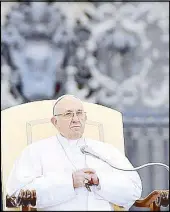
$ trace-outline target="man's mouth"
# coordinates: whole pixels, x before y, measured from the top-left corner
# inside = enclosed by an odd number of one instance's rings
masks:
[[[82,127],[77,125],[76,126],[72,126],[71,128],[75,128],[80,127],[78,128]]]

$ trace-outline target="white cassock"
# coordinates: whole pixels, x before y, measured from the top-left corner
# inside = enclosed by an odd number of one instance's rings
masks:
[[[51,210],[55,211],[64,210],[72,210],[70,211],[78,210],[82,211],[87,210],[97,210],[113,211],[113,204],[122,206],[127,210],[132,206],[135,201],[141,197],[142,187],[140,177],[136,171],[123,171],[117,170],[100,160],[91,156],[85,156],[80,150],[81,146],[87,145],[100,155],[108,159],[116,166],[122,168],[132,168],[132,166],[126,157],[110,144],[97,141],[90,139],[82,138],[78,140],[68,140],[61,135],[57,135],[49,138],[38,141],[26,147],[19,158],[16,161],[7,182],[6,188],[9,195],[15,194],[15,195],[19,193],[20,189],[35,189],[37,194],[37,205],[36,203],[37,210]],[[95,169],[100,182],[100,186],[93,185],[90,193],[85,187],[81,187],[74,189],[73,185],[72,174],[75,169],[87,168],[87,167]]]

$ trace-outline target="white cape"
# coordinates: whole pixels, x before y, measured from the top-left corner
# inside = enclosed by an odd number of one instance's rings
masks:
[[[110,144],[108,144],[90,139],[71,140],[69,141],[59,134],[57,140],[57,135],[52,137],[38,141],[26,147],[19,158],[16,161],[7,182],[6,188],[9,195],[16,194],[22,189],[35,189],[37,194],[37,205],[36,203],[37,210],[51,210],[55,211],[62,210],[72,210],[70,211],[78,210],[82,211],[93,210],[99,211],[97,210],[113,211],[112,203],[121,206],[122,206],[127,210],[133,205],[135,201],[141,197],[142,187],[140,177],[136,171],[131,172],[120,171],[113,168],[102,161],[91,156],[84,156],[80,150],[80,146],[87,145],[100,155],[108,159],[116,166],[122,168],[132,168],[132,166],[128,159]],[[75,171],[75,166],[78,170],[87,167],[95,169],[99,179],[100,186],[92,186],[92,192],[90,192],[84,187],[73,189],[72,172]]]

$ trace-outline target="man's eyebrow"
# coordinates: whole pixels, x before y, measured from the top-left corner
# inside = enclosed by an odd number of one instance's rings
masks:
[[[73,110],[67,110],[64,112],[73,112]]]
[[[64,112],[75,112],[72,110],[67,110]],[[78,109],[77,111],[84,111],[82,109]]]

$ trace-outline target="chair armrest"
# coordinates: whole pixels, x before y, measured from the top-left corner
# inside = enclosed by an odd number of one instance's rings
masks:
[[[135,207],[143,207],[150,208],[151,211],[160,211],[160,208],[161,206],[166,207],[169,205],[169,190],[156,190],[152,192],[145,198],[137,200],[134,204]],[[11,196],[11,198],[8,194],[6,197],[6,207],[10,208],[14,208],[22,206],[22,210],[24,211],[28,211],[32,209],[30,208],[33,207],[36,205],[36,191],[34,190],[28,191],[30,190],[23,191],[25,190],[21,190],[18,196],[19,197]],[[122,210],[122,208],[118,209],[118,210]],[[117,207],[119,208],[119,206]]]
[[[35,206],[36,204],[36,191],[34,190],[30,190],[32,191],[28,190],[24,191],[25,190],[21,190],[18,196],[18,197],[6,195],[6,207],[9,208],[16,208],[21,206],[22,208],[22,210],[28,211],[30,208]]]
[[[161,206],[166,207],[169,205],[169,190],[156,190],[152,192],[148,195],[148,196],[142,199],[137,200],[134,204],[135,207],[143,207],[150,208],[151,211],[159,211]]]

